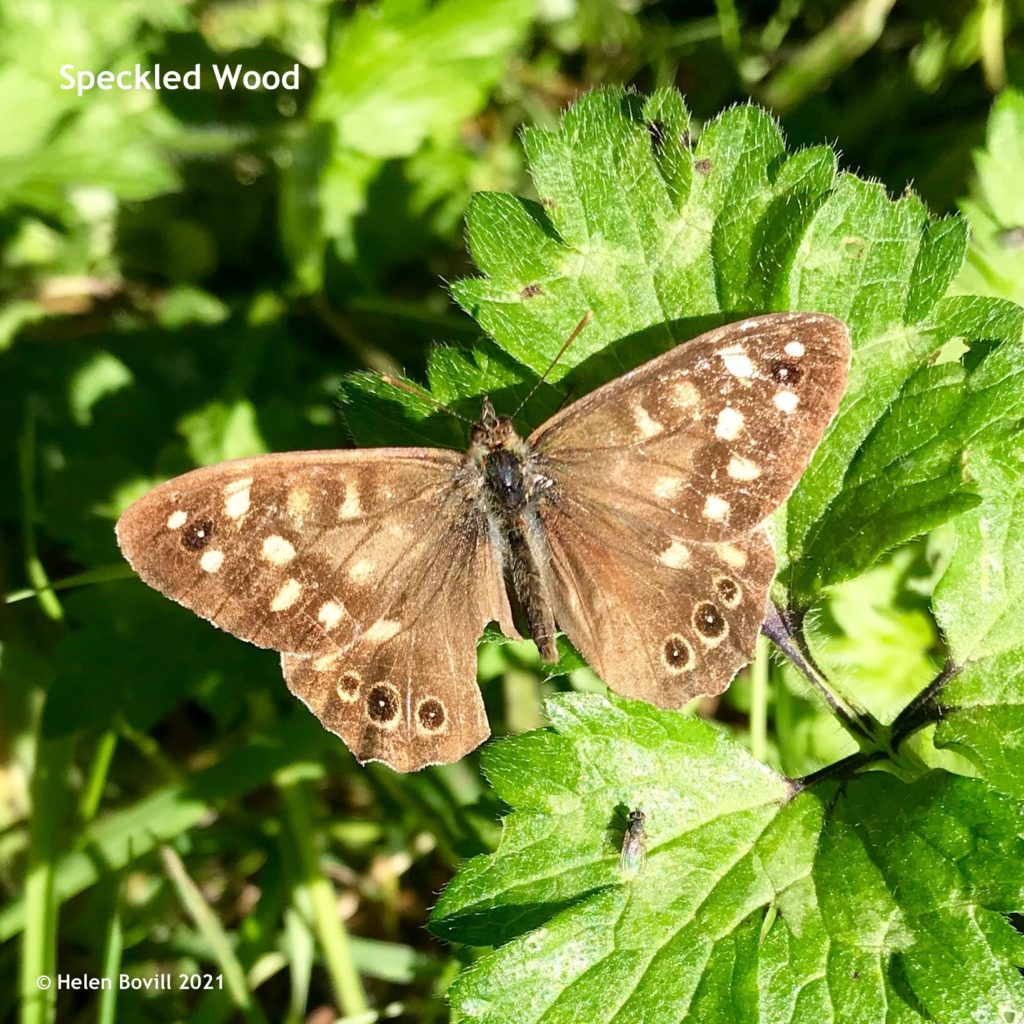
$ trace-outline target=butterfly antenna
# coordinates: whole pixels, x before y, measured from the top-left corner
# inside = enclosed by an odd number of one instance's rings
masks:
[[[432,396],[424,389],[419,388],[406,381],[397,378],[390,374],[383,373],[378,376],[387,384],[431,404],[437,409],[446,413],[463,422],[473,424],[472,420],[458,413]]]
[[[551,373],[569,347],[593,318],[593,310],[588,310],[563,344],[544,372],[538,379],[527,395],[513,414],[513,417],[518,415]]]

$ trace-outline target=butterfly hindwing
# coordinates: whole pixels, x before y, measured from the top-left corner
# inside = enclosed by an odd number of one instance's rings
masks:
[[[288,687],[312,709],[326,727],[340,736],[360,761],[382,760],[401,772],[457,760],[484,740],[489,733],[483,702],[476,681],[476,644],[485,623],[502,615],[504,592],[486,536],[455,530],[436,547],[434,570],[412,585],[384,618],[345,649],[320,656],[283,655],[282,662]]]
[[[474,672],[476,641],[485,624],[495,619],[514,633],[497,560],[485,522],[473,513],[455,478],[462,457],[440,450],[378,450],[274,454],[200,469],[162,484],[128,509],[116,528],[123,553],[144,581],[237,637],[284,652],[287,680],[328,726],[349,739],[358,757],[384,760],[406,771],[471,751],[488,734]],[[373,687],[396,695],[399,715],[373,715]],[[360,674],[359,699],[337,708],[339,688],[350,683],[345,670]],[[353,740],[359,722],[380,741]],[[444,754],[419,741],[431,735]],[[419,713],[420,732],[409,716]]]
[[[557,503],[542,512],[550,546],[549,589],[558,622],[585,659],[611,688],[626,696],[647,700],[661,707],[679,707],[695,696],[721,693],[739,669],[752,659],[775,566],[771,543],[762,529],[728,542],[709,544],[669,537],[600,506]]]
[[[582,498],[599,499],[650,523],[660,523],[686,539],[714,542],[748,534],[784,501],[799,479],[837,407],[845,387],[850,351],[848,330],[840,321],[823,314],[789,313],[757,317],[724,326],[680,346],[595,390],[542,425],[529,439],[544,458],[560,488]]]

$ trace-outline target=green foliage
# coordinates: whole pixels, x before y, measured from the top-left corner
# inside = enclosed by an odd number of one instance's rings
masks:
[[[480,961],[454,987],[451,1000],[464,1018],[485,1021],[659,1021],[826,1022],[1011,1020],[1024,1004],[1024,981],[1014,965],[1024,960],[1024,942],[1001,915],[1021,906],[1021,808],[981,783],[932,772],[910,785],[877,771],[840,783],[829,779],[798,791],[709,725],[634,702],[577,696],[552,699],[546,708],[554,730],[505,741],[490,748],[483,765],[496,792],[512,807],[497,854],[467,863],[434,910],[433,929],[449,939],[503,946]],[[623,879],[617,863],[623,807],[645,809],[648,852],[646,867],[634,879]]]
[[[0,560],[8,594],[0,646],[0,1020],[148,1021],[310,1018],[449,1020],[445,989],[471,1018],[520,1020],[552,998],[550,1017],[655,1019],[870,1020],[1006,1021],[1020,1012],[1019,945],[1003,914],[1019,909],[1022,707],[1018,604],[1020,457],[1020,92],[999,96],[981,149],[990,83],[1020,81],[1020,12],[1008,4],[908,6],[716,3],[713,18],[666,3],[439,0],[106,4],[93,0],[38,0],[0,10],[0,81],[7,101],[0,160]],[[773,593],[824,676],[814,685],[776,650],[702,711],[715,725],[614,701],[563,639],[558,666],[541,666],[532,644],[484,638],[479,669],[494,734],[538,728],[547,706],[558,729],[492,747],[483,781],[477,759],[407,777],[358,765],[285,691],[275,655],[239,643],[129,580],[111,531],[119,510],[161,479],[222,457],[344,444],[335,401],[358,444],[463,444],[461,425],[371,370],[425,381],[432,396],[472,418],[484,393],[515,409],[586,308],[598,315],[522,413],[521,427],[668,346],[743,313],[785,308],[826,308],[852,323],[856,352],[851,395],[812,469],[774,525],[783,572]],[[62,92],[58,69],[226,63],[282,71],[300,62],[299,91]],[[43,991],[38,975],[223,973],[223,991]],[[615,866],[629,804],[647,808],[650,861],[628,885]],[[436,925],[448,937],[500,948],[486,954],[434,941],[422,924],[460,860],[498,851],[472,861],[443,898]],[[965,263],[962,221],[930,217],[906,181],[937,211],[960,206],[973,229]],[[683,86],[642,98],[613,84]]]
[[[957,284],[963,291],[1008,298],[1020,302],[1024,297],[1024,231],[1024,201],[1019,184],[1024,165],[1024,93],[1009,88],[996,100],[989,120],[986,147],[975,154],[976,182],[970,198],[962,201],[961,206],[971,225],[973,241],[968,263]]]
[[[579,100],[556,133],[529,132],[525,140],[541,204],[494,195],[470,207],[470,248],[486,276],[455,284],[454,295],[520,363],[542,370],[579,314],[592,307],[595,323],[568,355],[560,383],[604,380],[695,329],[763,308],[801,308],[841,315],[851,327],[854,349],[851,386],[829,433],[779,521],[784,571],[775,595],[792,619],[827,596],[827,587],[862,574],[896,546],[952,521],[953,550],[936,590],[936,614],[955,660],[920,701],[889,704],[886,728],[866,713],[852,731],[863,749],[808,786],[789,785],[709,727],[648,708],[583,696],[548,703],[554,730],[497,745],[484,761],[495,792],[512,807],[498,852],[465,865],[434,912],[434,931],[448,939],[500,947],[458,982],[452,1000],[466,1018],[486,1020],[992,1020],[1024,1009],[1019,973],[1024,947],[1001,915],[1019,909],[1021,720],[1019,686],[1004,683],[993,696],[991,661],[1021,644],[1019,561],[1022,310],[986,298],[943,298],[963,259],[966,235],[958,221],[933,221],[914,195],[891,202],[879,188],[842,174],[818,151],[785,158],[780,132],[756,107],[735,108],[709,125],[691,150],[684,142],[690,123],[673,93],[641,99],[606,89]],[[963,752],[992,786],[924,767],[928,751],[902,744],[942,710],[934,741]],[[629,808],[642,806],[649,821],[649,865],[635,882],[617,876],[616,847]],[[835,700],[858,707],[857,676],[835,678]],[[964,355],[929,358],[956,338]],[[842,657],[832,650],[821,661],[841,669]],[[890,772],[856,773],[887,762]]]

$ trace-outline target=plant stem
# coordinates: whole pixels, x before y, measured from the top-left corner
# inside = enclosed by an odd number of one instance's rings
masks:
[[[950,661],[944,666],[942,670],[900,713],[890,727],[891,741],[894,748],[913,732],[930,721],[939,712],[934,700],[950,680],[961,670],[962,666]]]
[[[756,759],[764,762],[767,752],[767,717],[769,674],[769,649],[766,635],[762,634],[758,639],[751,675],[750,745],[751,752]]]
[[[844,727],[859,743],[874,747],[878,745],[878,732],[873,718],[865,712],[855,710],[828,686],[823,676],[814,664],[812,656],[803,641],[802,634],[791,625],[785,612],[770,601],[767,615],[761,630],[782,650],[813,688],[817,690]]]
[[[307,804],[307,788],[303,779],[284,769],[277,777],[291,834],[297,851],[300,870],[312,904],[315,924],[321,943],[327,968],[332,980],[342,1015],[353,1016],[370,1013],[370,1008],[354,961],[347,931],[339,916],[333,887],[320,869],[318,853],[314,844],[314,830]]]

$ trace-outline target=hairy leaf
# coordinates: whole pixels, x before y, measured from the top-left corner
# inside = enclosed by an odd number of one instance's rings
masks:
[[[1016,966],[1024,961],[1024,943],[1002,915],[1022,906],[1020,807],[978,782],[934,772],[909,786],[888,773],[870,773],[841,783],[823,782],[801,791],[754,760],[725,735],[703,723],[636,703],[584,695],[560,696],[547,703],[555,731],[529,734],[494,745],[484,760],[495,790],[512,806],[497,853],[469,861],[433,912],[433,929],[447,938],[497,946],[456,983],[451,1000],[465,1018],[490,1022],[718,1021],[750,1024],[789,1022],[1002,1021],[1024,1011],[1024,985]],[[626,807],[646,812],[647,864],[634,878],[622,874],[617,863]]]

